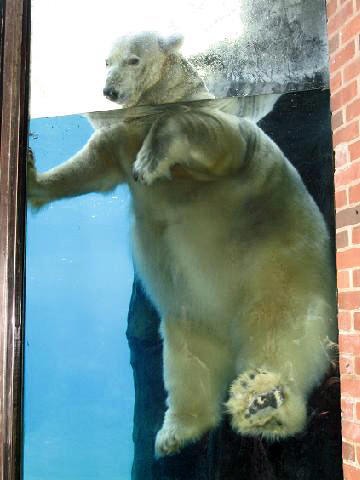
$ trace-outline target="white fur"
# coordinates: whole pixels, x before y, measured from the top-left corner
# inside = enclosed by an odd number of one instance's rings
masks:
[[[143,32],[139,34],[121,37],[114,45],[106,62],[108,71],[105,88],[113,88],[119,94],[115,102],[127,107],[145,104],[156,104],[174,102],[182,99],[195,100],[214,98],[208,91],[204,83],[193,67],[178,51],[182,44],[182,36],[162,37],[154,32]],[[137,64],[130,64],[136,60]]]
[[[104,92],[110,88],[117,94],[117,98],[111,100],[125,107],[137,107],[134,113],[139,116],[148,115],[152,109],[148,106],[185,101],[211,100],[210,106],[226,112],[245,117],[257,122],[271,111],[280,94],[259,95],[250,97],[234,97],[214,100],[214,96],[209,92],[203,80],[191,64],[180,52],[183,37],[179,36],[162,37],[154,32],[142,32],[137,34],[120,37],[114,44],[106,61],[107,65],[107,76]],[[91,112],[88,117],[94,128],[108,127],[121,122],[128,113],[118,109],[110,112]],[[139,61],[135,66],[130,63],[135,58]],[[139,108],[142,104],[148,107]]]
[[[331,336],[334,317],[334,290],[328,236],[322,217],[296,172],[273,142],[254,124],[216,111],[203,109],[181,113],[160,119],[157,134],[161,136],[169,128],[175,137],[164,136],[171,144],[171,138],[184,137],[186,150],[182,153],[177,149],[177,164],[183,159],[183,175],[170,181],[159,178],[149,186],[134,182],[132,176],[133,163],[149,129],[143,122],[131,122],[109,129],[97,130],[85,148],[67,162],[47,173],[39,174],[30,165],[29,198],[36,207],[62,197],[107,190],[124,181],[128,182],[132,193],[134,214],[133,245],[135,264],[150,297],[161,314],[164,343],[164,373],[169,409],[157,440],[157,454],[176,452],[186,442],[195,439],[218,422],[229,384],[239,374],[259,368],[269,372],[266,384],[270,389],[283,392],[286,400],[278,409],[268,409],[253,416],[251,424],[245,417],[247,410],[263,390],[254,391],[234,382],[232,399],[239,397],[239,402],[229,401],[228,408],[232,414],[234,429],[247,434],[259,434],[273,438],[290,435],[304,428],[307,395],[323,376],[329,362],[325,341]]]
[[[79,195],[92,191],[109,191],[121,182],[127,182],[132,193],[134,221],[132,237],[135,264],[148,294],[161,315],[161,330],[164,340],[164,376],[168,397],[168,407],[163,426],[157,436],[156,451],[158,455],[175,453],[187,442],[195,440],[219,422],[229,387],[232,383],[227,408],[231,415],[234,429],[241,433],[276,438],[289,436],[303,429],[306,421],[306,400],[313,387],[319,383],[329,363],[326,342],[335,335],[335,293],[328,234],[320,212],[305,188],[298,174],[279,149],[254,123],[216,110],[193,106],[166,108],[157,118],[140,118],[97,130],[84,148],[67,162],[44,174],[38,174],[30,157],[28,181],[29,200],[35,208],[60,198]],[[140,181],[134,182],[133,169]],[[173,176],[170,181],[163,176]]]

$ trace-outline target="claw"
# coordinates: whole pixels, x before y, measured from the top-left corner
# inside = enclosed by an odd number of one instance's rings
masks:
[[[137,170],[133,170],[133,174],[132,172],[133,178],[135,181],[136,183],[139,179],[139,172]]]

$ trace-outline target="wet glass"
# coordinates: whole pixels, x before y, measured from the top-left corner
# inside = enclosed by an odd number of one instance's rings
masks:
[[[336,339],[333,178],[325,7],[322,1],[275,1],[184,2],[178,6],[134,2],[125,9],[117,4],[88,5],[88,26],[69,20],[69,39],[76,38],[73,48],[57,57],[60,42],[55,39],[49,62],[57,65],[42,72],[41,37],[47,33],[40,16],[64,15],[66,3],[56,4],[53,11],[41,0],[34,1],[34,66],[28,185],[30,204],[27,223],[27,288],[26,309],[24,480],[61,479],[207,480],[244,478],[278,480],[294,479],[300,470],[304,479],[338,480],[342,479],[339,394],[336,368],[331,365]],[[101,36],[108,45],[121,36],[116,48],[106,50],[92,31],[102,18],[106,28]],[[180,228],[188,223],[188,237]],[[60,166],[71,157],[74,163]]]

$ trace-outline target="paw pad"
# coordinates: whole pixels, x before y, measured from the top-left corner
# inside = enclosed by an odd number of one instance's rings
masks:
[[[226,405],[231,416],[233,429],[242,434],[266,437],[272,440],[286,437],[302,430],[306,420],[306,406],[302,397],[295,392],[280,372],[271,372],[260,368],[244,372],[234,381],[231,387],[230,397]]]
[[[280,387],[276,387],[271,391],[260,394],[253,399],[250,404],[247,412],[249,415],[254,415],[267,408],[277,409],[284,403],[285,397],[283,391]]]

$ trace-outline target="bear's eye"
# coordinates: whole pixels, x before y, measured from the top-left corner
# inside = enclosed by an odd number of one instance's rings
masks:
[[[130,65],[138,65],[140,61],[139,57],[134,56],[127,59],[127,64]]]
[[[107,58],[105,61],[106,66],[107,68],[110,64],[109,60]]]

